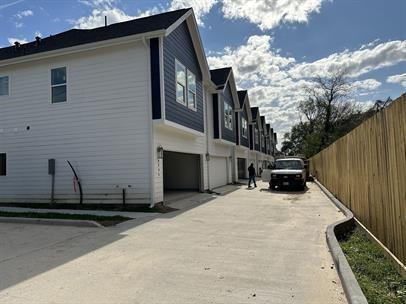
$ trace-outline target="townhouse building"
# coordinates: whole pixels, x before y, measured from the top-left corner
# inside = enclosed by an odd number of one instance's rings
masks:
[[[257,168],[263,166],[263,162],[272,160],[272,145],[266,145],[266,138],[276,139],[276,134],[270,134],[257,108],[251,108],[248,91],[237,91],[234,75],[231,67],[214,70],[209,69],[195,17],[192,9],[183,9],[88,30],[73,29],[62,33],[30,42],[0,49],[0,202],[24,202],[109,203],[148,204],[153,205],[166,200],[168,194],[178,191],[205,191],[245,178],[249,163],[254,162]]]

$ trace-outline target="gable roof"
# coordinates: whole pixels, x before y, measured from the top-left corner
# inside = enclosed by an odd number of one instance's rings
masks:
[[[237,91],[238,97],[239,98],[240,108],[243,108],[246,96],[247,96],[247,90],[239,90],[241,91]]]
[[[252,107],[251,110],[252,116],[252,120],[254,121],[256,120],[259,113],[259,108],[257,107]]]
[[[39,43],[35,41],[20,45],[19,47],[12,46],[0,49],[0,61],[3,60],[35,54],[50,51],[96,42],[117,38],[157,31],[165,31],[171,26],[180,18],[192,9],[181,9],[174,11],[168,12],[142,18],[135,19],[128,21],[92,29],[73,29],[41,39]]]
[[[224,67],[226,68],[222,68],[211,70],[210,69],[211,78],[212,82],[220,89],[220,88],[224,88],[231,72],[231,67]]]

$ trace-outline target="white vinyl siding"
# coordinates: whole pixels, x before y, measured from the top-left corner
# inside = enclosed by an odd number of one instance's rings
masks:
[[[9,76],[1,76],[0,74],[0,97],[3,96],[8,96],[9,94]]]
[[[66,161],[69,160],[77,170],[83,186],[85,203],[122,203],[122,188],[127,188],[127,203],[150,203],[151,182],[150,104],[148,97],[150,79],[148,57],[149,52],[141,42],[134,43],[84,52],[14,65],[10,68],[0,67],[0,75],[7,74],[13,75],[13,93],[8,103],[1,104],[0,119],[0,129],[4,130],[0,135],[0,152],[7,152],[7,176],[0,178],[0,202],[48,202],[50,197],[50,178],[47,171],[48,159],[54,158],[56,162],[55,191],[57,202],[78,202],[79,194],[73,190],[72,173]],[[69,102],[62,107],[50,105],[50,69],[67,65],[68,76]]]

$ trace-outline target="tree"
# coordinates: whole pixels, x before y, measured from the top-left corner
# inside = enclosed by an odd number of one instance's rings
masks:
[[[281,151],[287,155],[303,154],[309,157],[317,153],[340,137],[347,133],[371,115],[372,110],[364,111],[353,102],[350,101],[351,94],[353,87],[346,77],[345,73],[340,70],[328,76],[323,77],[318,76],[311,80],[309,85],[304,88],[304,98],[299,102],[298,109],[301,118],[299,123],[293,126],[290,132],[285,134]]]

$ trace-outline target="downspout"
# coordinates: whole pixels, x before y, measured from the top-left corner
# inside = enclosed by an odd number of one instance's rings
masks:
[[[146,40],[146,36],[142,36],[142,41],[146,49],[147,53],[147,72],[148,70],[147,77],[148,87],[147,92],[148,108],[149,122],[150,128],[149,126],[150,137],[149,135],[150,141],[150,181],[150,193],[151,197],[150,208],[153,208],[155,204],[155,183],[154,185],[155,179],[154,177],[155,173],[155,163],[154,161],[156,157],[154,149],[154,135],[153,128],[152,111],[151,88],[151,72],[150,65],[151,61],[150,54],[150,48]]]
[[[205,107],[205,111],[206,129],[206,154],[205,159],[207,167],[207,174],[208,190],[211,190],[210,183],[210,165],[209,167],[210,158],[208,161],[208,157],[210,157],[209,150],[209,127],[208,108],[208,103],[206,91],[204,89],[203,93],[204,95]]]

